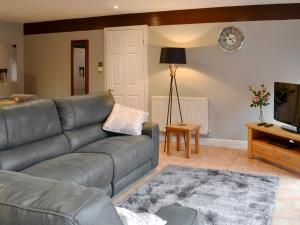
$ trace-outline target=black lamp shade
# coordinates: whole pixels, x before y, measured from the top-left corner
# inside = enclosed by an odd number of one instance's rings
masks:
[[[179,48],[163,47],[165,48],[161,48],[160,63],[171,64],[186,64],[186,55],[185,48]]]

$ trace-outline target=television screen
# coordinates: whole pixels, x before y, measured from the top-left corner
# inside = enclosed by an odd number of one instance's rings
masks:
[[[300,127],[300,85],[287,83],[275,82],[274,89],[274,119],[281,122],[297,127]]]

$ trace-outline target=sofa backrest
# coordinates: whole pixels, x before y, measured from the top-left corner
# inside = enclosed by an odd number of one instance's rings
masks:
[[[108,133],[102,130],[102,125],[105,121],[111,112],[115,102],[112,94],[108,92],[103,92],[105,93],[91,95],[75,96],[59,98],[54,99],[60,119],[63,132],[67,136],[73,151],[81,147],[82,146],[104,138],[108,136]]]
[[[6,148],[7,146],[7,136],[6,127],[4,119],[2,115],[2,113],[0,113],[0,150]]]
[[[51,100],[39,100],[2,108],[0,112],[0,169],[5,170],[19,171],[42,161],[70,152],[70,147],[66,138],[62,133],[60,122],[54,102]]]

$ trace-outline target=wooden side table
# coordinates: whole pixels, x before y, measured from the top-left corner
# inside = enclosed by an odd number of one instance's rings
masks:
[[[172,135],[174,132],[177,136],[177,151],[179,151],[181,147],[181,136],[185,134],[186,142],[186,149],[185,147],[186,154],[186,158],[190,158],[191,154],[191,135],[194,131],[195,135],[195,150],[196,154],[199,154],[199,143],[200,145],[199,138],[199,130],[201,126],[197,124],[172,124],[167,126],[166,125],[167,145],[167,155],[171,155],[171,149]]]

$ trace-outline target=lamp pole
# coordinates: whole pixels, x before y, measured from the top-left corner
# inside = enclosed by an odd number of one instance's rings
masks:
[[[171,64],[169,65],[170,73],[170,84],[169,93],[168,106],[167,115],[166,126],[172,124],[172,114],[173,96],[173,84],[175,85],[175,89],[177,100],[179,110],[180,118],[181,123],[183,123],[183,119],[182,114],[180,101],[179,97],[177,84],[176,77],[176,73],[178,66],[178,64]],[[164,147],[164,153],[166,149],[166,136],[165,134]],[[184,140],[185,142],[185,137]]]
[[[180,101],[179,97],[177,84],[176,77],[176,72],[179,64],[186,64],[186,59],[185,48],[179,48],[165,47],[161,49],[160,62],[161,63],[169,64],[170,76],[170,80],[169,95],[168,104],[167,115],[166,126],[170,125],[172,122],[172,114],[173,94],[173,87],[175,84],[175,89],[177,100],[179,111],[181,124],[183,124],[183,120]],[[164,152],[166,148],[166,136],[168,135],[165,135],[164,148]]]

